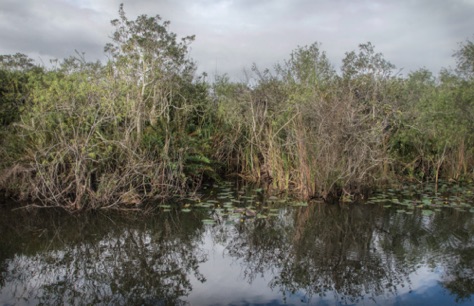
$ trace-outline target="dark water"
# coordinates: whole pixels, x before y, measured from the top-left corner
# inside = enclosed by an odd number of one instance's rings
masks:
[[[397,209],[374,205],[334,205],[316,204],[305,207],[282,207],[266,215],[239,217],[245,213],[216,202],[212,207],[196,208],[183,212],[165,209],[149,215],[100,213],[81,215],[72,215],[51,211],[11,211],[7,205],[0,208],[0,305],[62,305],[66,304],[133,305],[426,305],[474,304],[474,214],[449,208],[427,215],[416,209],[410,214],[397,213]]]

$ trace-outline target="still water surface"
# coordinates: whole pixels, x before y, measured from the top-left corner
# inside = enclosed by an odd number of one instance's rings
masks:
[[[83,305],[87,304],[108,305],[453,305],[472,305],[474,289],[474,213],[447,208],[426,216],[416,208],[411,215],[398,212],[396,208],[382,205],[347,204],[337,205],[313,204],[306,207],[290,207],[283,203],[259,202],[251,197],[230,202],[223,196],[213,202],[175,211],[164,207],[151,214],[121,214],[103,213],[71,215],[49,210],[38,211],[12,210],[6,205],[0,206],[0,305]]]

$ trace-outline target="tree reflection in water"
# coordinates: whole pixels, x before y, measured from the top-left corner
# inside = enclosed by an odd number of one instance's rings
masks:
[[[199,239],[203,230],[198,219],[188,218],[184,220],[177,214],[143,219],[143,216],[113,218],[102,216],[74,218],[70,216],[52,217],[46,222],[37,222],[28,226],[33,237],[25,237],[23,244],[25,252],[18,252],[8,263],[6,276],[3,284],[7,286],[1,290],[0,301],[10,295],[8,303],[27,302],[34,304],[56,305],[73,304],[102,304],[111,305],[150,304],[177,305],[185,303],[180,299],[192,290],[188,275],[193,275],[202,282],[206,279],[198,271],[199,264],[206,260],[206,255],[199,247]],[[54,228],[49,224],[55,224],[61,219],[61,224]],[[12,229],[20,234],[22,229],[18,227]]]
[[[240,263],[232,268],[236,275],[243,275],[241,282],[253,284],[260,283],[263,276],[270,277],[266,288],[259,288],[259,292],[277,292],[282,303],[296,296],[304,303],[313,304],[322,299],[340,304],[353,304],[371,302],[393,304],[396,298],[403,300],[411,289],[417,290],[412,277],[421,269],[435,269],[441,273],[439,282],[453,297],[453,301],[468,302],[474,292],[474,242],[472,236],[474,229],[474,215],[447,209],[426,217],[416,210],[411,214],[398,214],[393,210],[371,205],[316,205],[307,207],[282,209],[278,217],[263,219],[251,219],[237,223],[219,222],[214,225],[203,225],[202,218],[209,218],[209,211],[197,210],[187,214],[175,212],[130,216],[94,215],[74,216],[55,213],[25,212],[3,213],[0,217],[0,287],[0,300],[5,303],[46,304],[50,305],[69,304],[144,304],[177,305],[192,302],[194,280],[207,292],[220,291],[218,287],[206,286],[206,278],[213,277],[209,273],[205,276],[199,271],[200,264],[213,261],[207,255],[212,247],[204,242],[210,240],[224,248],[223,258]],[[228,217],[218,216],[221,221]],[[209,299],[209,303],[220,303]]]
[[[474,230],[473,215],[448,210],[429,216],[423,216],[419,211],[411,215],[397,214],[382,207],[362,205],[342,206],[315,205],[308,207],[288,210],[285,218],[262,220],[238,226],[236,229],[230,229],[226,243],[228,255],[243,262],[244,275],[249,283],[269,271],[274,275],[268,286],[280,291],[284,300],[288,294],[304,293],[303,301],[309,302],[322,297],[337,301],[342,304],[354,304],[368,299],[380,302],[389,300],[410,288],[411,284],[410,275],[424,265],[435,267],[443,266],[445,280],[442,284],[460,301],[467,299],[474,293],[474,274],[472,270],[474,266],[473,241],[471,237]]]

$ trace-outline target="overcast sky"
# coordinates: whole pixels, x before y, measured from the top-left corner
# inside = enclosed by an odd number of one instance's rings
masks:
[[[243,79],[243,69],[248,68],[255,62],[259,68],[270,68],[275,64],[288,58],[289,54],[297,47],[319,42],[335,67],[339,67],[345,53],[357,49],[359,43],[372,42],[376,51],[381,53],[399,69],[403,68],[403,75],[424,66],[437,74],[442,67],[448,68],[456,65],[451,55],[461,41],[474,40],[474,0],[158,0],[0,0],[0,54],[25,53],[38,62],[48,63],[51,58],[64,58],[74,54],[74,49],[86,53],[86,59],[92,61],[105,59],[103,49],[113,31],[109,21],[118,17],[119,4],[123,2],[127,17],[134,20],[140,14],[159,15],[165,20],[171,20],[170,30],[181,36],[196,34],[196,41],[191,44],[191,56],[197,63],[200,71],[206,71],[210,75],[228,73],[232,78]]]

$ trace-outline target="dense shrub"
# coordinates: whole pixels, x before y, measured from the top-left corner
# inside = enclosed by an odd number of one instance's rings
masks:
[[[39,68],[23,54],[0,56],[0,188],[21,199],[39,200],[41,205],[66,207],[71,210],[134,207],[146,201],[186,196],[198,190],[204,180],[234,174],[246,180],[263,184],[268,191],[279,192],[289,191],[300,198],[350,199],[354,196],[362,196],[367,189],[404,180],[472,179],[474,175],[474,44],[470,41],[463,43],[454,55],[458,64],[455,70],[443,70],[437,77],[425,69],[412,72],[406,77],[401,77],[392,65],[369,43],[359,45],[358,51],[347,52],[338,73],[318,44],[296,48],[284,62],[262,71],[254,64],[248,82],[234,83],[226,76],[219,76],[212,84],[195,75],[196,66],[188,56],[188,47],[195,37],[190,36],[180,39],[168,30],[169,22],[142,14],[134,21],[128,20],[121,5],[118,19],[111,21],[115,31],[105,49],[109,57],[108,63],[90,63],[80,54],[62,61],[53,69]]]

